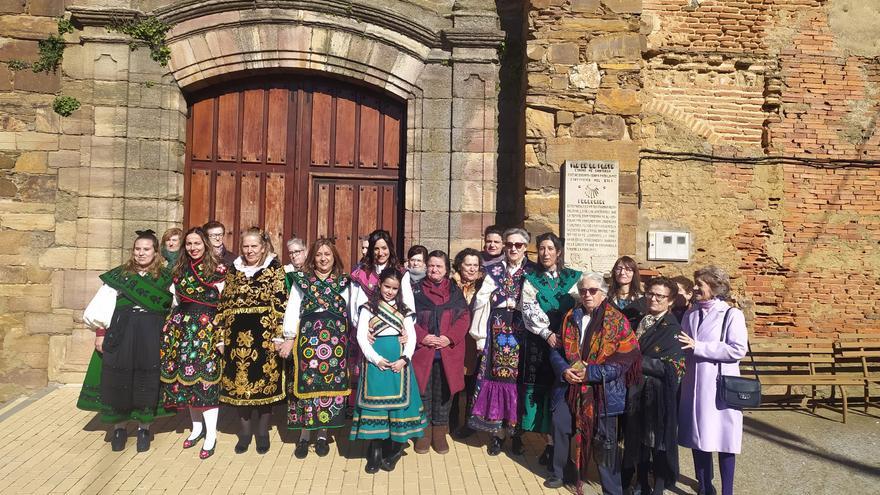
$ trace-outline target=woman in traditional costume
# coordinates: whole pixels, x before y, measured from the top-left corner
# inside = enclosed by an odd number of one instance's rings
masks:
[[[179,257],[172,273],[173,277],[175,306],[163,329],[161,350],[163,397],[164,406],[169,409],[188,408],[192,422],[192,432],[182,445],[185,450],[192,447],[204,436],[204,444],[199,454],[200,459],[206,459],[213,455],[217,437],[217,424],[219,409],[221,358],[217,348],[221,343],[213,322],[223,287],[227,269],[211,248],[206,233],[199,227],[188,230],[184,237],[184,253]]]
[[[293,281],[284,319],[284,342],[279,352],[283,358],[293,355],[292,382],[289,389],[288,428],[303,430],[294,453],[297,458],[307,457],[311,431],[316,430],[315,452],[322,457],[328,455],[327,429],[344,427],[347,398],[351,392],[347,358],[350,354],[348,311],[350,280],[344,273],[342,261],[332,241],[328,239],[317,239],[309,250],[303,272],[292,272]]]
[[[464,439],[472,435],[475,431],[467,425],[467,419],[471,409],[476,383],[476,376],[479,359],[479,354],[476,347],[476,341],[468,334],[465,338],[464,378],[465,388],[454,397],[450,416],[450,428],[455,438]],[[453,262],[453,270],[452,279],[461,291],[472,313],[476,294],[480,288],[485,274],[482,269],[480,252],[472,248],[465,248],[456,255]],[[464,418],[464,423],[460,425],[459,418]]]
[[[552,412],[565,397],[561,394],[552,395],[553,384],[563,378],[554,375],[550,360],[550,352],[559,346],[561,335],[561,324],[563,316],[574,306],[579,298],[576,285],[582,273],[563,266],[563,240],[549,231],[536,237],[538,252],[538,269],[525,275],[521,303],[524,325],[529,332],[524,339],[521,396],[521,430],[546,434],[547,445],[539,458],[539,464],[547,466],[551,471],[555,454],[568,458],[568,445],[567,441],[554,451],[553,436],[549,435],[552,429]]]
[[[155,417],[172,414],[160,406],[160,350],[162,326],[172,301],[171,278],[159,253],[159,242],[152,230],[137,231],[130,259],[124,264],[100,275],[103,284],[84,311],[83,320],[89,326],[96,329],[95,352],[92,357],[77,405],[81,409],[99,412],[102,422],[115,425],[111,437],[112,451],[123,451],[127,438],[126,423],[130,420],[138,421],[137,452],[146,452],[150,446],[150,425]]]
[[[242,255],[237,257],[228,271],[215,322],[222,339],[220,349],[224,359],[221,382],[220,402],[235,406],[241,422],[235,452],[240,455],[248,450],[252,436],[256,439],[256,453],[265,454],[270,448],[268,429],[272,405],[283,400],[286,395],[286,381],[283,362],[276,353],[283,340],[283,321],[286,304],[285,273],[273,251],[268,234],[257,228],[250,228],[243,233],[240,242]],[[252,427],[252,417],[255,412],[258,416],[258,424],[255,433]]]
[[[577,284],[582,303],[569,311],[562,321],[562,346],[551,353],[551,362],[555,372],[566,381],[556,385],[566,393],[567,407],[558,407],[554,412],[554,424],[569,426],[567,431],[557,431],[560,435],[553,442],[566,442],[573,435],[574,459],[578,475],[576,486],[578,495],[582,493],[582,479],[586,476],[590,455],[595,455],[602,492],[608,494],[622,494],[621,459],[618,438],[618,417],[624,413],[627,389],[641,379],[641,355],[636,337],[624,315],[607,300],[608,288],[601,273],[585,273]],[[563,485],[562,472],[567,458],[559,459],[554,455],[554,472],[544,483],[545,487],[558,488]]]
[[[414,449],[417,454],[427,453],[432,446],[437,453],[446,454],[450,450],[447,441],[449,417],[453,397],[464,388],[464,371],[465,339],[470,323],[471,313],[460,290],[448,277],[450,267],[449,258],[443,251],[436,250],[429,253],[427,261],[427,276],[415,286],[416,330],[416,346],[413,359],[413,364],[428,422],[424,435],[416,440]]]
[[[387,267],[391,267],[399,271],[403,275],[401,287],[403,301],[410,309],[415,307],[411,282],[409,273],[401,267],[389,232],[384,230],[375,230],[368,237],[367,251],[362,261],[351,273],[351,298],[349,302],[349,317],[351,321],[350,340],[355,340],[361,306],[371,299],[377,289],[379,273]],[[352,378],[352,386],[356,385],[362,358],[359,347],[354,345],[350,347],[349,365]],[[349,406],[354,406],[355,395],[353,393],[349,400]]]
[[[401,275],[392,268],[387,268],[380,273],[379,288],[371,301],[362,307],[357,335],[359,345],[366,362],[359,380],[356,405],[349,440],[370,440],[365,471],[374,475],[380,468],[391,472],[402,454],[403,448],[409,439],[422,437],[427,422],[419,393],[418,384],[410,364],[415,349],[416,335],[414,323],[415,313],[403,303],[400,291]],[[400,344],[401,336],[406,336],[406,344]]]
[[[522,341],[525,331],[520,308],[520,296],[525,275],[535,270],[535,265],[525,257],[530,238],[529,233],[518,227],[504,232],[505,260],[485,267],[487,274],[477,295],[470,332],[482,354],[469,424],[473,429],[490,432],[491,438],[486,452],[491,456],[499,455],[506,434],[514,435],[512,449],[515,454],[521,454],[524,449],[518,430],[520,414],[519,405],[520,362]]]

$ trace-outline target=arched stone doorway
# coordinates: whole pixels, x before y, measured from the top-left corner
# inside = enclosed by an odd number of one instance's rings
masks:
[[[382,93],[337,80],[302,74],[285,74],[216,85],[191,97],[187,129],[184,224],[192,227],[216,219],[227,226],[226,246],[237,246],[241,230],[257,225],[266,228],[278,252],[284,254],[283,241],[295,235],[310,242],[320,237],[333,237],[347,270],[361,257],[357,239],[377,228],[388,230],[400,242],[403,211],[401,164],[404,154],[404,103]]]

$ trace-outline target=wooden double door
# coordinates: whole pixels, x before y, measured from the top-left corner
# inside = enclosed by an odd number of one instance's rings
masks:
[[[184,223],[188,226],[202,225],[209,220],[218,220],[226,226],[225,246],[237,252],[241,231],[252,226],[264,227],[269,233],[276,251],[287,262],[285,240],[295,236],[311,242],[320,237],[332,237],[348,271],[360,257],[359,238],[378,228],[388,230],[399,245],[402,234],[402,159],[404,155],[404,103],[359,87],[329,79],[285,77],[267,82],[263,79],[215,88],[197,95],[191,102],[187,126],[185,201]]]

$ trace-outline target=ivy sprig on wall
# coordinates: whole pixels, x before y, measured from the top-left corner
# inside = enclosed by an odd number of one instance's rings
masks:
[[[165,37],[171,26],[154,16],[136,16],[128,19],[114,19],[107,28],[110,31],[116,31],[127,35],[132,38],[129,44],[131,51],[135,51],[138,47],[139,42],[146,44],[150,50],[151,59],[166,67],[170,57],[170,50],[167,45]]]
[[[62,61],[64,52],[66,45],[62,37],[65,34],[72,33],[75,29],[73,25],[69,19],[60,18],[57,23],[57,34],[51,34],[48,38],[38,41],[38,48],[39,52],[38,59],[33,63],[20,60],[11,60],[7,64],[10,70],[17,71],[30,68],[35,73],[43,72],[47,73],[52,72],[56,72]]]

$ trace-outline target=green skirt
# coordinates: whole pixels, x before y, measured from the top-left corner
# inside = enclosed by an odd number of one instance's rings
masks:
[[[520,404],[522,416],[519,430],[527,432],[550,433],[552,421],[552,414],[549,401],[550,397],[551,388],[543,385],[531,384],[524,384],[521,389]]]
[[[100,389],[103,361],[101,354],[95,351],[91,358],[76,407],[82,410],[100,412],[100,420],[105,423],[114,424],[132,420],[142,423],[151,423],[155,418],[174,415],[176,411],[168,411],[159,404],[152,410],[117,411],[102,402],[101,398]]]
[[[406,442],[408,439],[422,437],[427,421],[415,377],[411,365],[407,365],[399,374],[389,370],[382,370],[365,360],[365,365],[359,379],[356,406],[354,411],[350,433],[350,439],[374,440],[390,438],[397,442]],[[401,347],[397,336],[379,336],[373,345],[374,351],[391,363],[401,357]]]

